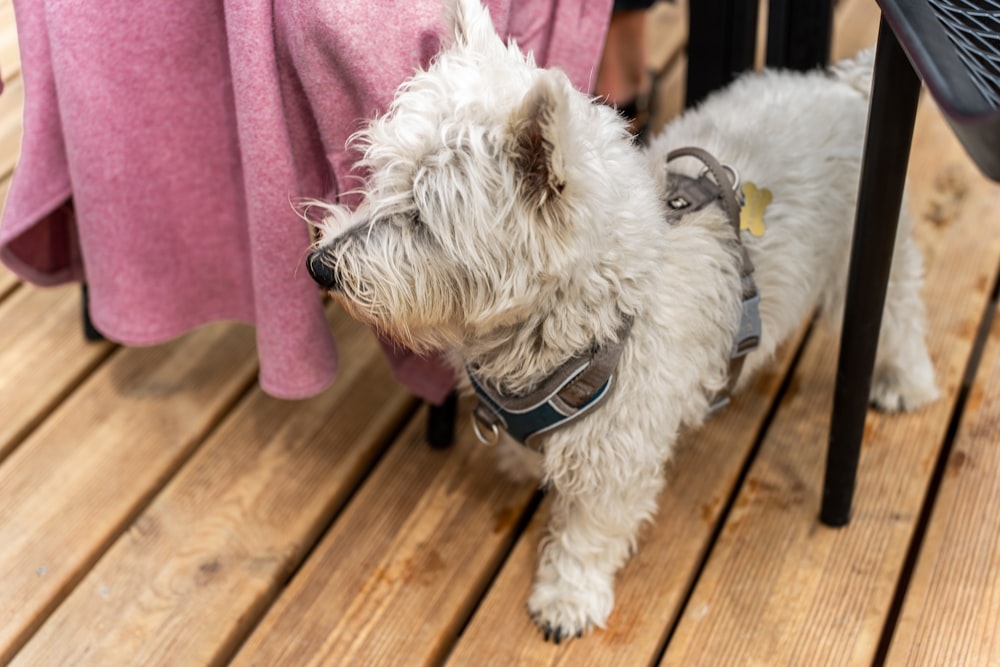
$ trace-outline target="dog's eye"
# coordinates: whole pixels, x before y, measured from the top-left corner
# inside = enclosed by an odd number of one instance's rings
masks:
[[[423,221],[420,214],[419,210],[413,209],[409,214],[409,220],[411,224],[415,227],[419,227],[423,225]]]

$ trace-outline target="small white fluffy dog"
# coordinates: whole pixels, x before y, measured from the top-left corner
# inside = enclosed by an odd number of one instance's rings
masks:
[[[516,453],[537,457],[544,482],[557,495],[528,607],[538,626],[556,641],[604,624],[613,607],[615,574],[634,550],[640,525],[651,518],[678,432],[701,424],[715,396],[728,385],[732,344],[742,321],[741,249],[723,205],[708,205],[669,225],[667,191],[678,172],[696,178],[705,166],[688,156],[666,164],[667,151],[686,146],[701,147],[773,197],[763,213],[764,234],[740,233],[755,268],[762,335],[757,349],[746,356],[741,379],[751,375],[819,304],[836,324],[840,317],[864,133],[872,56],[870,50],[823,73],[768,72],[746,76],[669,125],[645,152],[637,148],[616,112],[572,88],[563,72],[542,69],[498,37],[486,11],[476,0],[452,0],[448,13],[454,37],[426,71],[418,72],[400,88],[389,111],[357,136],[369,176],[357,211],[324,204],[321,236],[308,260],[310,271],[355,316],[416,350],[448,349],[460,370],[473,369],[480,384],[515,399],[531,393],[570,358],[624,341],[601,407],[532,442],[541,454],[512,443]],[[913,409],[936,397],[933,369],[925,346],[920,260],[904,216],[899,228],[871,399],[885,410]]]

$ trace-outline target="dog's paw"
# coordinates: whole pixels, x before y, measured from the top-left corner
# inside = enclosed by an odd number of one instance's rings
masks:
[[[905,371],[898,369],[887,368],[877,369],[872,379],[870,401],[873,406],[886,413],[913,411],[935,400],[939,395],[934,380],[933,371],[929,366],[922,368],[918,366]]]
[[[558,645],[563,639],[579,638],[594,627],[603,627],[613,607],[613,591],[610,585],[586,589],[564,583],[560,584],[536,584],[528,601],[528,610],[532,619],[542,632],[546,641],[552,640]]]

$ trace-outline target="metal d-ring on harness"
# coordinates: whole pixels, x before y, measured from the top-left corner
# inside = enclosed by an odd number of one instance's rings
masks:
[[[485,444],[495,444],[502,429],[519,442],[540,451],[539,437],[567,424],[591,411],[606,399],[613,387],[616,367],[632,326],[632,318],[624,318],[614,340],[580,353],[558,368],[533,391],[521,396],[505,395],[479,378],[474,367],[467,368],[468,377],[480,400],[471,414],[476,437]],[[667,155],[667,163],[684,156],[694,157],[706,165],[698,179],[671,172],[669,178],[670,189],[665,193],[668,224],[677,224],[684,215],[716,203],[722,207],[734,229],[741,252],[742,312],[740,327],[733,342],[728,385],[713,398],[709,412],[717,410],[729,402],[730,393],[737,382],[746,354],[759,344],[761,330],[758,293],[752,277],[753,266],[740,238],[740,221],[741,197],[739,173],[731,166],[721,164],[705,151],[691,147],[676,150]]]

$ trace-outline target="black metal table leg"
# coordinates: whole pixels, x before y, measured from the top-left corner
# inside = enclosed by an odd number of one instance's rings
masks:
[[[827,65],[831,50],[834,0],[769,0],[766,58],[767,66],[805,71]]]
[[[86,283],[81,283],[81,313],[82,325],[85,341],[94,342],[105,340],[104,336],[94,325],[90,316],[89,297],[89,291]]]
[[[753,67],[757,28],[758,0],[698,0],[689,3],[689,32],[687,48],[688,63],[685,102],[687,107],[694,106],[711,92],[724,86],[741,73]]]
[[[435,449],[442,449],[447,448],[452,444],[454,437],[458,398],[456,391],[451,391],[441,405],[430,404],[428,408],[426,437],[429,445]]]
[[[849,521],[876,351],[890,268],[893,248],[921,83],[885,19],[880,24],[871,100],[848,281],[843,328],[837,373],[820,519],[828,526],[844,526]]]

